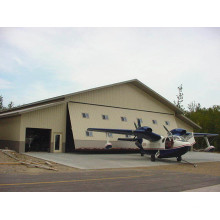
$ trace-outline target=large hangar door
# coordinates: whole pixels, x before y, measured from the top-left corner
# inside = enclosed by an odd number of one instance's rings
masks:
[[[67,111],[66,126],[66,148],[65,146],[66,152],[74,152],[75,150],[75,145],[73,135],[72,127],[70,117],[69,108],[67,105]]]
[[[31,128],[26,128],[26,136],[25,141],[26,139],[25,146],[25,152],[32,151],[37,151],[50,152],[51,129],[47,129]]]

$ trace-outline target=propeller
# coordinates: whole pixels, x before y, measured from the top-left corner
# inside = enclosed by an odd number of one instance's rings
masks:
[[[137,130],[137,126],[135,122],[134,121],[134,125]]]
[[[173,134],[166,128],[167,127],[163,125],[164,128],[167,132],[167,134],[173,137]]]
[[[137,119],[139,129],[141,127],[141,123],[140,119]]]

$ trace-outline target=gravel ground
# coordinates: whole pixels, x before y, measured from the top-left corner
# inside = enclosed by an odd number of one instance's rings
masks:
[[[25,165],[21,164],[16,164],[18,161],[6,155],[0,150],[0,174],[13,174],[17,173],[32,174],[51,173],[58,172],[71,172],[79,170],[77,169],[62,165],[52,162],[50,162],[52,166],[51,167],[56,169],[58,171],[43,169],[44,168],[29,167]],[[12,152],[12,155],[19,159],[20,160],[25,162],[30,161],[34,163],[37,163],[42,165],[46,165],[46,160],[44,160],[36,158],[26,155],[17,153],[18,152]]]

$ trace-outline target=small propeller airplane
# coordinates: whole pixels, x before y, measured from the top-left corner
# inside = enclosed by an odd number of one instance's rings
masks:
[[[189,151],[191,147],[196,143],[194,137],[204,137],[208,146],[204,151],[209,152],[214,150],[214,146],[210,146],[208,139],[208,137],[213,137],[218,136],[218,134],[200,133],[195,133],[187,132],[185,129],[179,128],[174,129],[170,131],[164,126],[164,128],[167,132],[168,135],[165,137],[161,135],[154,133],[151,127],[146,126],[142,126],[140,121],[138,118],[138,126],[134,123],[136,130],[122,129],[116,129],[94,128],[88,128],[87,131],[102,132],[106,133],[106,137],[108,133],[113,133],[122,135],[135,136],[132,138],[118,138],[118,140],[123,141],[131,141],[135,142],[135,144],[140,150],[141,157],[146,154],[151,156],[151,161],[155,161],[156,158],[169,158],[176,157],[178,162],[182,161],[182,156]],[[107,139],[106,149],[112,148],[111,143]]]

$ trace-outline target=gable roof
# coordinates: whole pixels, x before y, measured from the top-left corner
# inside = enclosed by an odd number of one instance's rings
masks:
[[[76,95],[97,90],[119,85],[126,84],[131,84],[137,87],[153,97],[154,98],[164,104],[168,107],[174,111],[176,116],[178,115],[180,116],[179,118],[191,126],[195,128],[201,128],[201,127],[186,117],[180,117],[183,116],[183,111],[176,106],[172,103],[147,86],[137,79],[132,79],[134,80],[130,80],[112,84],[107,85],[99,87],[89,89],[64,95],[51,98],[31,103],[23,105],[16,107],[15,108],[0,112],[0,118],[14,115],[23,113],[46,106],[50,107],[50,104],[57,104],[65,100],[67,97]]]

